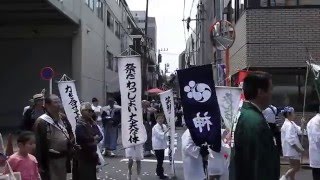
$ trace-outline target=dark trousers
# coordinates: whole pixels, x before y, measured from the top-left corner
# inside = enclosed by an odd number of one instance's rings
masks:
[[[280,156],[282,156],[282,150],[281,137],[281,133],[278,129],[275,123],[268,123],[271,130],[276,141],[277,149],[279,153]]]
[[[157,176],[162,177],[164,176],[163,162],[164,160],[164,151],[166,150],[162,149],[164,150],[155,150],[155,153],[157,161],[157,166],[156,170]]]
[[[78,162],[77,172],[78,174],[78,179],[75,180],[97,180],[96,171],[96,165],[98,164],[93,161],[90,161],[82,159],[79,159]]]
[[[147,139],[144,145],[144,150],[147,151],[151,151],[152,149],[152,125],[148,124],[150,123],[145,122],[144,124],[146,131],[147,135]]]
[[[320,180],[320,168],[312,168],[313,180]]]

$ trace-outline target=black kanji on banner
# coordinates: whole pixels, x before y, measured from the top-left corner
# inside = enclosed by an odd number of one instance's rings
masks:
[[[178,77],[182,102],[184,116],[186,124],[190,132],[192,138],[196,145],[200,146],[206,142],[210,145],[212,145],[213,150],[220,151],[221,147],[221,124],[219,107],[217,99],[215,90],[215,86],[213,78],[213,74],[212,65],[206,65],[202,66],[194,67],[188,69],[178,70]]]

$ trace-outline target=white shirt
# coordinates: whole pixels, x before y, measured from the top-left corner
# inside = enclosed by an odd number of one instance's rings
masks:
[[[320,168],[320,114],[318,114],[310,120],[307,125],[307,129],[309,142],[309,153],[310,167],[315,168]]]
[[[182,157],[183,161],[184,179],[187,180],[204,180],[206,176],[205,175],[203,167],[202,157],[200,154],[200,147],[195,145],[191,137],[189,130],[187,129],[182,136]]]
[[[272,106],[268,107],[262,112],[265,118],[268,123],[276,123],[276,115],[275,113],[277,112],[277,108],[271,105]]]
[[[167,142],[166,136],[165,131],[166,133],[167,129],[166,125],[163,124],[163,129],[162,129],[160,124],[157,123],[152,129],[152,144],[153,150],[162,150],[167,148],[168,147]]]
[[[92,108],[97,116],[97,121],[101,121],[101,108],[103,107],[99,106],[96,106],[92,105]]]
[[[212,151],[209,147],[209,151],[208,166],[208,171],[209,175],[228,175],[229,173],[229,171],[228,170],[230,157],[231,149],[228,144],[227,144],[222,141],[221,151],[219,152],[220,153]]]
[[[299,139],[299,134],[302,134],[301,128],[293,122],[288,120],[289,119],[285,119],[285,121],[281,129],[281,139],[282,143],[283,155],[285,157],[299,157],[301,154],[294,149],[293,146],[294,145],[299,146],[297,147],[302,148],[302,146]]]

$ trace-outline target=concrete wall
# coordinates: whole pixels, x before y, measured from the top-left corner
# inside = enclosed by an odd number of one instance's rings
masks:
[[[320,41],[320,8],[302,8],[300,9],[255,9],[247,10],[245,14],[239,20],[236,25],[236,41],[231,50],[232,73],[235,73],[237,69],[242,69],[248,67],[306,67],[305,61],[309,58],[306,52],[306,46],[314,57],[319,57]]]
[[[104,24],[102,20],[97,17],[96,6],[93,11],[83,2],[81,5],[81,25],[80,29],[82,46],[81,47],[81,59],[78,61],[81,65],[81,72],[79,81],[81,82],[80,89],[81,90],[79,94],[81,99],[84,101],[90,101],[94,97],[98,98],[99,100],[103,102],[104,95],[103,91],[104,79],[104,39]]]
[[[212,45],[210,38],[210,35],[209,30],[213,23],[215,23],[215,13],[214,0],[205,0],[204,3],[203,1],[205,10],[204,17],[204,34],[203,43],[205,47],[203,50],[204,50],[204,56],[202,60],[202,64],[207,64],[214,63],[214,58],[215,60],[214,54],[215,50]],[[201,52],[202,48],[201,50],[200,48],[200,54]]]
[[[239,69],[243,69],[247,67],[247,28],[246,19],[247,15],[248,14],[244,13],[235,26],[235,37],[236,35],[235,41],[231,48],[230,49],[230,62],[231,66],[230,70],[230,74],[232,74],[236,73]]]
[[[29,38],[27,39],[17,38],[15,39],[0,39],[1,68],[0,75],[0,80],[2,83],[0,93],[0,98],[3,103],[0,113],[1,128],[16,126],[21,123],[23,106],[24,107],[29,104],[28,100],[31,99],[33,94],[39,93],[44,88],[49,89],[49,83],[40,78],[40,71],[42,67],[51,66],[59,74],[71,74],[71,70],[72,42],[71,38]],[[54,82],[53,89],[53,93],[58,93],[57,85]]]
[[[62,3],[62,7],[54,3],[59,10],[63,11],[67,10],[80,19],[81,23],[77,32],[73,38],[73,69],[72,78],[76,80],[76,84],[78,88],[79,97],[84,101],[91,101],[92,97],[98,98],[101,102],[105,101],[106,96],[104,92],[105,90],[114,92],[119,90],[118,75],[114,70],[107,69],[108,61],[106,53],[108,51],[115,56],[120,55],[121,51],[121,39],[115,36],[115,26],[112,30],[106,25],[107,11],[109,11],[115,20],[121,23],[123,17],[122,8],[114,1],[108,1],[104,8],[104,18],[102,19],[98,18],[97,13],[96,1],[95,1],[93,10],[88,7],[84,0],[82,1],[68,1],[68,3]],[[105,84],[108,88],[104,88]]]

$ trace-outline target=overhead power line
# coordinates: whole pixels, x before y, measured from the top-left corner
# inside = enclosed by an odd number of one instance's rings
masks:
[[[192,3],[190,10],[189,18],[190,17],[191,17],[192,12],[195,0],[193,0]]]

